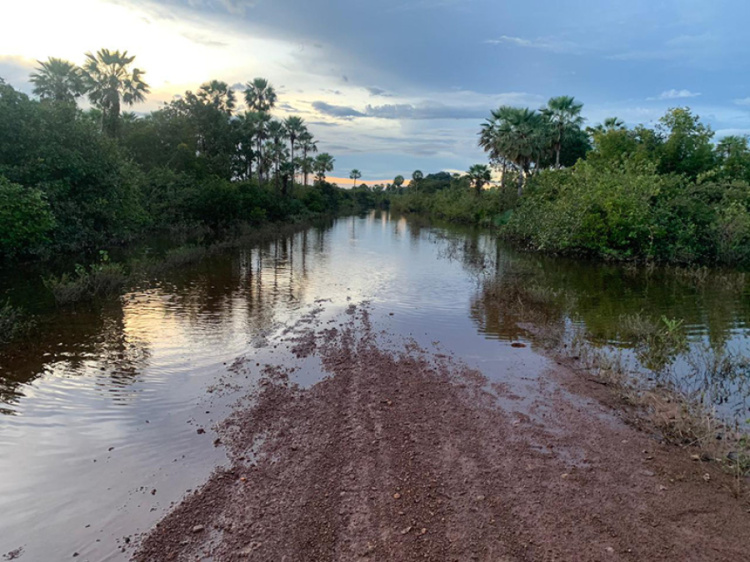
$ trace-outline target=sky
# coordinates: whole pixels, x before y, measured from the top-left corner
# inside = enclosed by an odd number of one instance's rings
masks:
[[[477,131],[491,109],[506,104],[539,108],[552,96],[572,95],[582,102],[588,125],[616,115],[630,125],[655,123],[669,107],[689,106],[721,136],[750,133],[750,33],[750,3],[740,0],[419,0],[47,0],[0,0],[0,76],[16,88],[31,93],[28,77],[39,60],[54,56],[82,64],[85,52],[104,48],[129,50],[152,89],[147,101],[132,108],[143,114],[210,79],[220,79],[242,91],[244,83],[259,75],[270,80],[280,94],[275,116],[301,115],[325,151],[336,157],[334,176],[346,178],[353,167],[362,171],[364,180],[385,180],[420,169],[426,173],[444,170],[459,171],[488,160],[477,146]]]

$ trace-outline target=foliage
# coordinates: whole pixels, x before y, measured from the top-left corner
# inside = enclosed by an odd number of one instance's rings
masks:
[[[73,275],[65,273],[60,276],[50,276],[44,279],[44,283],[52,292],[56,301],[60,306],[80,301],[106,297],[118,293],[127,279],[124,267],[120,264],[110,262],[108,252],[100,251],[100,260],[88,267],[78,264]]]
[[[12,183],[0,175],[0,257],[11,257],[31,251],[39,247],[48,240],[48,234],[54,226],[54,220],[48,203],[40,190],[33,188],[25,188],[20,185]]]
[[[148,91],[143,71],[132,67],[135,58],[124,51],[103,50],[87,54],[83,67],[55,58],[40,63],[32,76],[39,102],[0,80],[0,258],[42,258],[61,251],[83,253],[129,241],[147,231],[208,227],[218,232],[245,223],[252,225],[320,213],[330,213],[375,201],[371,192],[346,193],[325,181],[326,174],[333,170],[334,157],[324,152],[313,159],[318,144],[300,116],[292,115],[281,121],[270,116],[278,97],[273,87],[262,77],[248,83],[243,96],[250,110],[237,115],[237,93],[224,81],[210,80],[145,116],[120,111],[123,107],[143,100]],[[90,291],[89,279],[95,272],[87,269],[56,283],[58,292]],[[317,187],[298,190],[298,172],[307,186],[308,174],[316,173]],[[94,106],[85,112],[76,106],[76,99],[86,93]]]

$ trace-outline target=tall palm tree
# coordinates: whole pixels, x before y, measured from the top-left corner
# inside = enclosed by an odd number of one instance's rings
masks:
[[[405,178],[401,175],[396,175],[393,181],[393,186],[395,186],[396,190],[400,189],[403,184],[405,180]]]
[[[303,119],[297,116],[290,116],[284,120],[284,125],[287,137],[290,143],[290,155],[291,153],[290,161],[292,164],[292,183],[294,180],[294,166],[295,162],[294,153],[295,143],[306,130]]]
[[[312,134],[307,129],[299,135],[298,140],[303,150],[302,169],[304,176],[304,185],[308,185],[308,176],[313,170],[313,160],[307,155],[310,153],[315,153],[318,151],[317,146],[317,141],[314,141]]]
[[[274,89],[266,79],[262,78],[256,78],[251,82],[247,82],[244,94],[246,102],[250,109],[254,111],[265,112],[269,111],[274,107],[277,100],[277,96]]]
[[[583,108],[583,104],[576,102],[574,97],[570,96],[558,96],[550,99],[546,107],[542,108],[540,111],[549,121],[554,131],[553,147],[555,152],[555,165],[558,170],[561,166],[560,161],[560,156],[563,138],[566,130],[572,127],[581,125],[584,120],[580,114]]]
[[[216,80],[212,80],[201,85],[198,91],[197,97],[204,103],[212,106],[230,116],[236,105],[236,99],[235,92],[230,88],[226,82]]]
[[[39,65],[29,79],[34,85],[33,91],[43,100],[49,100],[57,102],[63,102],[74,103],[76,99],[85,93],[86,89],[82,71],[77,65],[59,58],[50,57],[46,62],[38,61]]]
[[[357,169],[353,169],[350,173],[349,177],[353,180],[353,187],[356,187],[356,181],[362,177],[362,176],[361,172]]]
[[[258,178],[258,185],[262,185],[262,176],[264,168],[264,164],[263,143],[268,137],[267,129],[271,120],[271,115],[265,112],[252,111],[246,113],[245,118],[246,122],[246,126],[251,137],[254,138],[256,145],[255,155],[257,160],[256,166]]]
[[[335,160],[329,153],[319,153],[315,159],[314,167],[316,175],[316,180],[321,184],[325,181],[326,173],[333,171],[334,164]]]
[[[491,180],[491,173],[489,168],[487,165],[477,164],[470,167],[469,171],[467,172],[467,176],[474,187],[477,197],[481,194],[483,186]]]
[[[107,49],[100,49],[95,55],[87,52],[83,70],[88,96],[91,102],[102,111],[102,130],[110,136],[117,136],[119,129],[119,121],[121,104],[131,105],[145,100],[145,96],[149,91],[149,85],[143,81],[143,71],[135,67],[131,72],[130,67],[136,56],[128,56],[127,51],[111,51]]]
[[[533,164],[540,160],[547,142],[546,128],[544,120],[540,114],[527,108],[517,108],[509,106],[502,106],[496,110],[493,110],[489,119],[482,126],[480,133],[479,146],[489,153],[491,161],[506,161],[518,171],[518,194],[521,195],[526,178],[530,173]]]

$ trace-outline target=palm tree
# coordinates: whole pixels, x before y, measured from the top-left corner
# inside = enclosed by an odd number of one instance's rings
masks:
[[[326,173],[333,171],[334,164],[335,160],[329,153],[319,153],[315,159],[314,168],[316,175],[316,179],[320,185],[325,181]]]
[[[284,141],[286,137],[286,131],[282,122],[277,120],[272,120],[268,123],[266,133],[271,142],[266,144],[266,146],[272,153],[276,174],[276,184],[278,188],[280,162],[285,156],[285,150]]]
[[[83,67],[84,79],[90,101],[102,111],[102,130],[110,136],[117,136],[119,129],[119,121],[121,104],[131,105],[145,100],[145,96],[149,91],[149,86],[142,79],[144,72],[136,67],[131,72],[129,66],[134,60],[136,56],[128,56],[127,51],[111,51],[107,49],[101,49],[95,55],[91,53],[86,54],[87,59]]]
[[[224,81],[212,80],[203,84],[199,88],[197,96],[199,100],[208,105],[212,106],[230,116],[236,105],[236,98],[235,93]]]
[[[317,153],[317,141],[314,141],[311,133],[307,129],[298,136],[298,140],[301,145],[303,151],[302,166],[301,166],[304,176],[304,185],[307,185],[308,181],[308,174],[312,172],[314,168],[313,165],[314,163],[312,158],[308,157],[308,153]]]
[[[482,126],[480,133],[479,145],[489,154],[490,160],[496,162],[505,161],[514,167],[518,172],[518,194],[521,195],[526,178],[530,173],[533,164],[539,161],[546,145],[546,130],[544,120],[540,114],[527,108],[516,108],[509,106],[502,106],[496,110],[492,111],[491,117]]]
[[[256,150],[258,183],[259,187],[262,183],[262,174],[264,167],[263,143],[268,137],[267,129],[271,120],[270,113],[254,111],[245,113],[246,126],[251,137],[255,138],[256,146]]]
[[[553,146],[555,153],[555,165],[558,170],[561,166],[560,161],[560,156],[563,138],[566,130],[572,127],[581,125],[584,120],[580,114],[584,104],[576,102],[573,96],[558,96],[550,99],[546,107],[540,110],[543,115],[548,119],[554,130],[554,137]]]
[[[474,187],[476,191],[476,195],[480,196],[483,186],[491,180],[491,173],[489,168],[487,165],[477,164],[470,167],[469,171],[467,172],[467,176]]]
[[[34,73],[30,75],[30,80],[34,85],[33,91],[43,100],[48,100],[60,102],[74,103],[76,99],[85,93],[86,88],[82,71],[79,67],[72,63],[58,58],[50,57],[46,62],[38,61],[39,65]]]
[[[410,186],[416,191],[417,191],[421,182],[424,177],[423,171],[419,170],[415,170],[412,174],[412,180]]]
[[[276,92],[266,79],[262,78],[256,78],[251,82],[247,82],[244,94],[246,102],[251,110],[255,111],[264,112],[270,111],[274,107],[277,100]]]
[[[405,179],[402,175],[398,175],[393,179],[393,184],[397,190],[402,186],[405,180]]]
[[[354,180],[353,181],[353,187],[356,187],[356,181],[362,177],[362,176],[361,172],[357,169],[353,169],[350,173],[350,179]]]
[[[748,139],[746,136],[734,135],[730,135],[721,139],[716,146],[717,153],[725,159],[728,159],[733,156],[736,156],[748,153]]]
[[[303,119],[297,116],[290,116],[284,120],[284,125],[288,139],[289,137],[292,168],[292,182],[294,182],[294,166],[295,162],[294,155],[294,151],[295,143],[306,130]]]

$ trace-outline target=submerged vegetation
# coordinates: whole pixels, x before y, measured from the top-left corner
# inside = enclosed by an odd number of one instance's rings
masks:
[[[313,135],[299,116],[291,115],[280,121],[271,115],[277,103],[277,92],[261,77],[247,83],[244,92],[237,92],[220,80],[210,80],[146,115],[123,112],[124,108],[143,101],[149,90],[144,71],[133,66],[136,58],[125,52],[104,49],[87,55],[83,67],[54,57],[41,63],[31,77],[37,100],[15,89],[0,78],[0,260],[44,258],[60,252],[91,253],[153,232],[206,227],[217,233],[242,224],[255,224],[347,210],[370,203],[373,194],[340,189],[325,180],[335,161],[329,153],[320,153]],[[62,285],[78,284],[84,277],[79,270]],[[87,95],[92,109],[82,110],[76,102]],[[307,184],[313,174],[316,180],[314,187]],[[240,107],[238,95],[242,96],[245,107]]]

